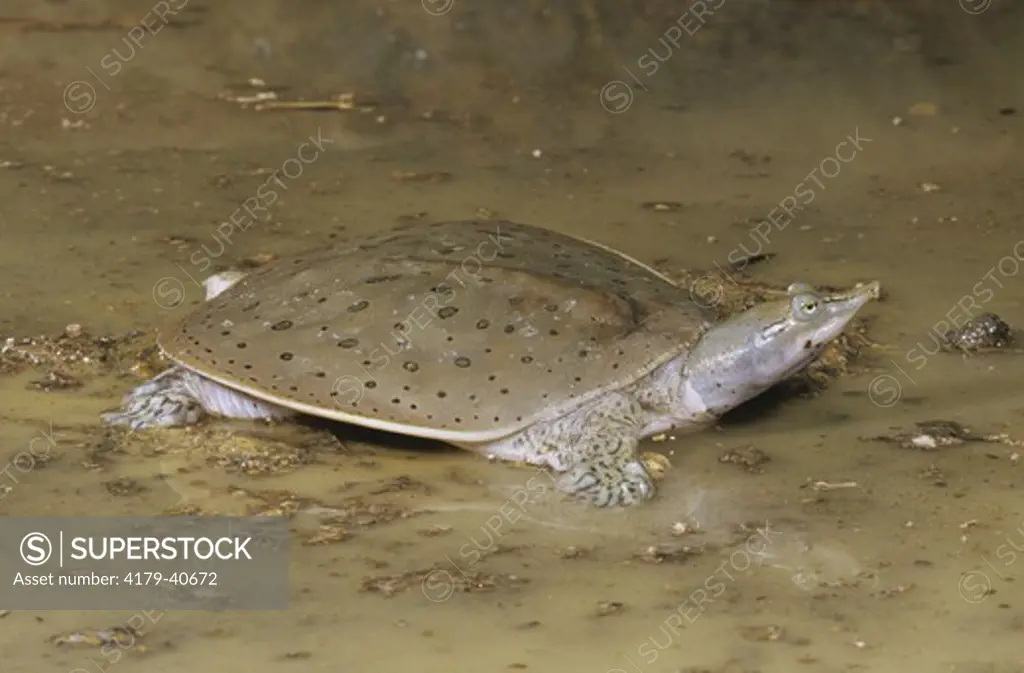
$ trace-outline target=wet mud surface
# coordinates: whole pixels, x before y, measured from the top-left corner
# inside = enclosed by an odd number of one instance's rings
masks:
[[[252,514],[288,517],[293,531],[290,608],[279,612],[2,612],[4,671],[401,671],[502,670],[627,672],[924,671],[967,673],[1023,671],[1021,469],[1024,297],[1019,78],[1021,12],[1007,2],[889,3],[876,2],[524,3],[219,3],[173,0],[148,6],[112,1],[83,4],[11,2],[0,13],[0,285],[1,513],[5,515]],[[155,330],[201,303],[205,277],[406,222],[504,217],[600,241],[657,267],[728,313],[801,282],[833,288],[878,279],[886,292],[806,376],[733,412],[707,432],[662,436],[642,447],[671,461],[656,501],[631,511],[597,512],[562,501],[543,471],[497,464],[449,447],[324,423],[261,425],[212,420],[196,428],[130,434],[98,423],[127,390],[167,365],[153,346]]]

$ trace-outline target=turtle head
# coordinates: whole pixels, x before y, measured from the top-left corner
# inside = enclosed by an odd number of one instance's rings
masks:
[[[870,300],[879,297],[879,283],[873,282],[848,291],[832,294],[821,294],[806,284],[796,283],[789,286],[786,298],[765,302],[732,317],[708,331],[693,350],[686,365],[685,384],[691,393],[696,393],[705,407],[717,415],[737,406],[803,369],[817,357],[828,343],[839,335],[860,308]]]

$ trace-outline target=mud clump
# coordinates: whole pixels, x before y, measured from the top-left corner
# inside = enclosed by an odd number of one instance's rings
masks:
[[[210,452],[209,461],[231,472],[253,476],[277,474],[290,471],[316,462],[316,452],[308,446],[297,445],[261,438],[237,436],[226,433],[217,441],[206,445]]]
[[[754,473],[761,473],[764,471],[763,466],[771,460],[767,454],[751,445],[746,445],[739,447],[731,448],[722,453],[719,457],[719,462],[724,463],[737,465],[746,471]]]
[[[79,325],[68,325],[62,333],[54,336],[14,337],[0,338],[0,375],[11,375],[21,373],[29,369],[39,369],[45,372],[44,378],[30,385],[45,390],[55,390],[80,387],[80,377],[113,373],[134,375],[141,378],[149,378],[166,367],[153,336],[141,331],[133,331],[121,336],[94,337]]]
[[[986,313],[973,318],[960,328],[947,331],[943,336],[945,351],[959,351],[965,353],[978,353],[1002,349],[1013,344],[1014,340],[1010,326],[994,313]]]
[[[502,589],[517,589],[529,583],[530,579],[511,574],[494,574],[481,571],[460,572],[452,573],[440,567],[436,567],[423,570],[415,570],[395,575],[365,577],[362,581],[360,591],[368,593],[377,593],[388,598],[418,586],[427,598],[434,602],[443,602],[456,593],[466,593],[489,592]]]
[[[900,448],[925,451],[934,451],[944,447],[959,446],[971,442],[1001,444],[1013,447],[1024,447],[1024,441],[1015,439],[1004,433],[979,433],[959,422],[947,420],[930,420],[915,422],[916,428],[911,431],[895,432],[871,437],[861,438],[861,441],[870,441],[897,444]]]

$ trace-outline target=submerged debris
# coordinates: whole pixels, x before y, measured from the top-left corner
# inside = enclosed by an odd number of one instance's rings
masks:
[[[347,540],[352,536],[344,527],[333,525],[321,525],[316,532],[308,536],[304,539],[302,544],[306,546],[313,546],[330,544]]]
[[[436,537],[449,534],[453,531],[453,527],[442,524],[433,524],[428,527],[417,531],[417,534],[423,537]]]
[[[727,450],[719,456],[719,462],[737,465],[749,472],[759,473],[763,472],[762,466],[771,460],[767,454],[751,445],[732,448]]]
[[[530,579],[511,574],[493,574],[480,571],[457,571],[453,573],[443,568],[436,567],[425,570],[415,570],[396,575],[366,577],[362,580],[361,591],[371,593],[379,593],[388,598],[418,585],[430,599],[437,602],[446,599],[455,593],[471,593],[492,591],[496,589],[516,589],[528,583]]]
[[[31,368],[39,368],[48,371],[41,384],[60,388],[62,381],[68,384],[62,387],[77,387],[73,382],[78,376],[131,372],[142,378],[149,378],[165,368],[158,349],[152,336],[140,331],[133,331],[125,335],[94,337],[79,325],[73,324],[66,327],[64,332],[56,336],[8,337],[0,343],[0,374],[16,374]]]
[[[635,555],[635,558],[646,562],[659,564],[665,562],[680,562],[701,554],[705,552],[705,547],[698,545],[679,545],[662,544],[658,545],[652,545],[640,553]]]
[[[657,212],[677,212],[683,209],[683,205],[681,202],[673,201],[648,201],[641,204],[641,209]]]
[[[352,527],[365,528],[428,514],[427,510],[411,510],[395,503],[385,502],[368,502],[364,497],[357,497],[348,498],[337,504],[325,505],[321,504],[307,511],[319,516],[321,525],[338,525]]]
[[[963,326],[958,329],[947,331],[943,336],[945,349],[971,353],[1000,349],[1013,344],[1012,330],[1000,317],[993,313],[986,313],[971,319]]]
[[[50,637],[49,641],[53,644],[59,646],[71,646],[94,647],[114,646],[120,649],[132,649],[138,651],[146,651],[146,647],[137,642],[144,635],[131,626],[126,625],[103,629],[85,629],[58,634]]]
[[[624,603],[617,601],[600,601],[597,605],[595,612],[595,616],[600,617],[604,617],[620,613],[625,607]]]
[[[661,481],[672,467],[671,462],[667,457],[662,454],[654,452],[643,452],[641,455],[641,461],[647,469],[651,477],[655,482]]]
[[[104,482],[104,486],[108,492],[112,495],[120,497],[128,497],[141,494],[149,489],[145,485],[139,484],[136,480],[126,477],[121,477],[116,479]]]
[[[226,468],[231,472],[240,472],[249,476],[274,474],[292,470],[300,466],[316,463],[316,452],[307,445],[296,446],[285,442],[273,441],[268,439],[233,435],[221,436],[222,442],[218,443],[215,448],[209,448],[210,454],[209,461]]]
[[[447,183],[454,179],[453,173],[443,171],[427,172],[401,171],[393,171],[391,177],[394,181],[409,183]]]
[[[65,372],[54,370],[46,373],[43,378],[34,380],[29,383],[29,387],[44,392],[50,392],[61,390],[76,389],[82,387],[83,383],[75,377]]]
[[[765,625],[759,625],[741,626],[739,630],[742,638],[749,642],[779,642],[794,645],[806,645],[810,643],[809,639],[802,637],[796,637],[790,636],[784,627],[776,624],[769,624]]]
[[[587,558],[591,556],[594,550],[590,548],[581,548],[571,545],[557,551],[558,557],[564,560],[575,560]]]
[[[917,430],[910,432],[899,432],[860,439],[864,441],[878,441],[898,444],[901,448],[931,451],[942,447],[962,445],[969,442],[997,443],[1015,447],[1024,446],[1024,442],[1012,438],[1004,433],[979,434],[970,428],[954,421],[942,420],[916,422]]]

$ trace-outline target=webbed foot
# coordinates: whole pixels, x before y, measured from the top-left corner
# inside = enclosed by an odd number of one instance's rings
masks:
[[[132,430],[137,430],[156,427],[173,427],[193,425],[199,422],[205,414],[203,406],[191,392],[186,379],[187,373],[177,367],[172,367],[146,382],[136,387],[123,399],[122,408],[118,411],[101,414],[101,419],[107,424],[125,426]]]
[[[587,438],[587,451],[566,471],[557,476],[556,481],[559,489],[575,498],[599,507],[629,506],[641,503],[652,498],[656,490],[652,477],[642,461],[638,459],[636,451],[638,440],[631,436],[621,436],[615,433],[604,432]]]

